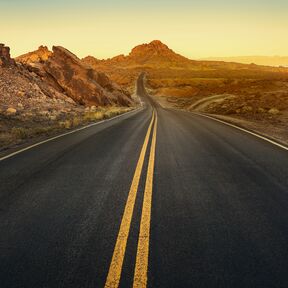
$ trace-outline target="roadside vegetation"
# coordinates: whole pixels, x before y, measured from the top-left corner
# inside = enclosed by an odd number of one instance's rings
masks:
[[[21,145],[35,141],[39,141],[48,137],[52,136],[92,123],[111,118],[118,115],[128,112],[135,108],[129,107],[99,107],[91,106],[93,107],[83,109],[83,111],[78,113],[72,113],[60,114],[56,117],[48,117],[40,113],[33,115],[29,114],[24,116],[19,113],[12,114],[0,113],[0,154],[3,153],[10,148],[14,148]]]

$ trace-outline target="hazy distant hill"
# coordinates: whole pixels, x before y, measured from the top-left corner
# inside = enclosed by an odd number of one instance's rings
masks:
[[[130,52],[127,56],[123,55],[119,55],[109,59],[103,60],[98,60],[92,56],[88,56],[82,59],[86,63],[98,67],[102,65],[104,66],[108,65],[109,66],[123,67],[127,68],[148,67],[152,68],[157,67],[163,67],[168,68],[172,66],[175,67],[187,67],[195,64],[196,62],[176,53],[165,44],[158,40],[154,40],[148,44],[142,44],[135,47]]]
[[[128,55],[119,55],[110,59],[100,60],[89,55],[81,60],[95,69],[106,73],[114,81],[121,85],[133,90],[135,81],[139,74],[144,71],[149,74],[149,84],[154,88],[161,88],[165,87],[166,90],[161,89],[158,93],[165,94],[190,95],[195,93],[208,94],[215,92],[219,92],[219,87],[226,87],[228,83],[217,83],[230,78],[228,82],[237,79],[282,79],[284,72],[286,79],[288,70],[284,68],[251,64],[252,61],[247,61],[248,64],[242,63],[237,63],[236,59],[225,59],[225,61],[207,60],[199,60],[197,61],[189,59],[175,52],[159,40],[155,40],[147,44],[141,44],[132,49]],[[199,83],[201,79],[206,79],[204,84]],[[212,91],[208,88],[214,84]],[[209,87],[207,87],[207,81],[210,81]],[[201,90],[195,89],[200,85]]]
[[[200,60],[216,61],[235,62],[246,64],[250,64],[253,63],[258,65],[277,66],[284,66],[288,67],[288,56],[238,56],[234,57],[211,57]]]

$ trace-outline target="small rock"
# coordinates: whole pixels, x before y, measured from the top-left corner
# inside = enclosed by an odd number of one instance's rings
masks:
[[[38,115],[43,116],[49,116],[49,111],[38,111]]]
[[[95,112],[97,108],[95,107],[97,106],[91,106],[90,109],[91,112]]]
[[[27,113],[23,114],[24,117],[31,118],[35,115],[34,114],[30,112],[25,112]]]
[[[18,91],[17,94],[18,97],[23,97],[25,94],[25,92],[23,91]]]
[[[272,108],[267,112],[270,114],[276,115],[280,113],[280,111],[276,108]]]
[[[242,111],[245,112],[249,112],[253,111],[253,108],[250,106],[246,106],[246,105],[242,107]]]
[[[49,118],[50,120],[55,121],[57,118],[57,116],[55,115],[50,115]]]
[[[17,111],[15,108],[9,107],[6,111],[7,114],[10,115],[14,115],[18,112]]]
[[[19,109],[23,109],[24,107],[22,103],[18,103],[17,106]]]

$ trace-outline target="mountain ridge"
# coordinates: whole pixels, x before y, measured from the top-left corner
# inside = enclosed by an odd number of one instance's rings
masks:
[[[281,66],[288,67],[288,56],[276,56],[278,55],[272,56],[267,56],[250,55],[246,56],[241,56],[221,57],[210,57],[199,59],[199,61],[216,61],[233,62],[245,64],[251,64],[262,65],[266,66],[277,67]]]
[[[175,52],[166,45],[159,40],[154,40],[149,43],[140,44],[131,49],[130,53],[127,55],[121,54],[111,58],[105,59],[100,60],[90,55],[82,58],[83,61],[91,65],[112,64],[127,66],[146,65],[146,66],[159,64],[163,66],[170,66],[170,65],[183,67],[184,66],[195,64],[195,61],[187,58]]]

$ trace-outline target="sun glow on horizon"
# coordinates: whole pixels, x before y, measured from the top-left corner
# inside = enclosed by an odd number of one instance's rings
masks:
[[[80,57],[91,55],[101,59],[108,58],[121,54],[128,54],[133,47],[140,44],[150,42],[155,39],[159,39],[176,52],[193,59],[212,57],[259,55],[288,55],[288,41],[286,35],[288,24],[288,18],[285,12],[288,8],[288,3],[281,0],[275,0],[272,4],[267,1],[256,1],[252,4],[245,0],[242,3],[224,0],[216,2],[211,0],[197,1],[180,0],[176,1],[133,1],[127,0],[120,3],[114,0],[102,1],[83,0],[81,4],[77,1],[43,1],[27,0],[25,4],[19,0],[10,1],[4,0],[0,13],[1,37],[0,41],[11,47],[11,53],[14,57],[34,50],[41,45],[53,46],[51,45],[62,45]]]

